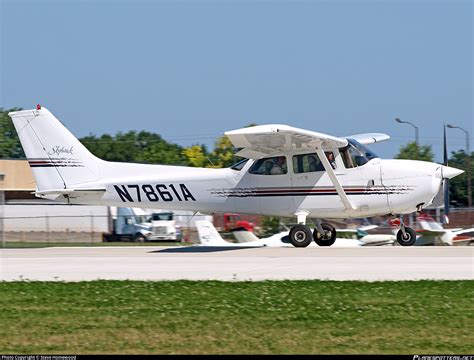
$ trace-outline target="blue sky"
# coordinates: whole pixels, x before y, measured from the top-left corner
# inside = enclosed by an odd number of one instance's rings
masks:
[[[383,157],[394,157],[400,146],[414,139],[414,128],[393,121],[397,117],[419,125],[421,143],[432,144],[438,161],[442,155],[442,123],[449,122],[465,128],[473,134],[473,5],[470,1],[38,1],[1,0],[1,83],[0,106],[31,108],[40,103],[47,107],[77,136],[132,130],[146,130],[160,133],[167,140],[184,145],[203,143],[211,147],[215,139],[225,131],[254,123],[281,123],[334,135],[346,135],[365,132],[387,132],[393,139],[372,148]],[[464,134],[458,130],[448,130],[451,151],[464,147]]]

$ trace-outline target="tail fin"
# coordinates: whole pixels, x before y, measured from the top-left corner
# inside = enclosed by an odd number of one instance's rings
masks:
[[[212,223],[206,220],[199,220],[195,222],[197,229],[199,238],[201,245],[208,246],[228,246],[233,244],[226,241],[221,237]]]
[[[101,161],[93,155],[46,109],[38,106],[38,110],[26,110],[9,113],[18,134],[21,143],[35,178],[38,191],[65,189],[73,185],[95,182],[99,179],[99,165]]]

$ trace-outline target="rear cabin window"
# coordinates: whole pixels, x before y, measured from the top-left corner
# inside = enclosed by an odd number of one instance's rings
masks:
[[[297,155],[293,156],[293,167],[294,173],[306,173],[311,172],[324,171],[324,167],[316,153],[307,154]]]
[[[261,175],[281,175],[287,173],[287,164],[285,156],[274,157],[264,158],[257,160],[252,166],[249,171],[250,174]]]

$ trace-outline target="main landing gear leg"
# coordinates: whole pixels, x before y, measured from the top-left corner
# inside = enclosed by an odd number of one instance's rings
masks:
[[[331,225],[327,223],[323,223],[318,219],[312,219],[315,224],[315,228],[313,234],[313,238],[317,245],[322,246],[329,246],[333,245],[336,240],[336,236],[337,234],[335,228]]]
[[[290,230],[289,237],[290,241],[294,247],[306,247],[312,242],[313,238],[311,230],[306,224],[306,218],[308,214],[307,212],[296,212],[297,220],[298,224],[293,226]]]
[[[396,237],[399,244],[399,245],[404,246],[411,246],[415,244],[416,240],[416,233],[412,228],[408,227],[405,226],[403,220],[403,216],[400,216],[400,229],[397,233]]]

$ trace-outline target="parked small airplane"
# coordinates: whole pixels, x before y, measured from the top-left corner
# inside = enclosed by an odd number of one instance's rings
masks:
[[[109,162],[96,158],[45,108],[38,105],[36,109],[8,113],[11,117],[36,180],[38,197],[78,204],[86,204],[199,211],[203,213],[231,212],[277,216],[296,216],[297,224],[292,227],[289,234],[290,242],[297,247],[306,247],[314,240],[319,246],[331,246],[336,240],[336,229],[328,223],[321,223],[320,218],[357,218],[382,215],[396,216],[421,210],[430,204],[443,185],[443,180],[462,174],[461,170],[434,163],[409,160],[382,160],[364,145],[390,139],[388,135],[376,133],[337,137],[284,125],[262,125],[230,131],[225,133],[236,148],[240,149],[237,155],[246,158],[230,168],[219,169]],[[401,221],[396,240],[403,246],[414,245],[417,233]],[[315,223],[314,233],[307,224],[307,218]]]
[[[294,247],[289,238],[289,231],[283,231],[266,238],[259,238],[253,233],[243,228],[238,228],[231,231],[238,242],[232,243],[223,239],[210,221],[202,220],[195,222],[198,232],[198,236],[200,241],[200,245],[205,246],[228,247],[226,246],[237,247]],[[390,235],[385,235],[382,237],[372,238],[371,235],[366,235],[358,239],[348,238],[337,238],[333,245],[337,247],[353,247],[371,245],[393,245],[394,241],[394,236]],[[313,242],[307,246],[318,246]]]
[[[195,221],[201,246],[229,247],[293,247],[293,245],[289,239],[289,232],[286,231],[278,233],[266,238],[259,238],[254,234],[247,231],[241,228],[233,230],[232,233],[238,242],[234,243],[224,240],[217,231],[211,222],[203,220],[204,221]],[[363,245],[363,243],[356,239],[336,239],[334,246],[354,247]],[[312,247],[317,247],[316,243],[312,242],[307,246]]]
[[[432,217],[426,214],[420,214],[417,218],[421,228],[417,232],[418,236],[415,245],[434,245],[438,242],[444,245],[465,244],[469,246],[474,239],[470,234],[474,234],[474,228],[464,229],[446,229]]]

